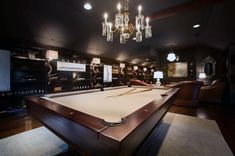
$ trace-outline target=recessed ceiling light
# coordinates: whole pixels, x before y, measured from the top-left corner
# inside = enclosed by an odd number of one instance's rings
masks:
[[[200,26],[200,24],[197,24],[192,27],[194,28],[199,28]]]
[[[86,2],[84,5],[84,9],[89,10],[93,9],[92,8],[92,5],[90,3]]]

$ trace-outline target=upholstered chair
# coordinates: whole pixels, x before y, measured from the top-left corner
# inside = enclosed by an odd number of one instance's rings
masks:
[[[200,89],[203,83],[200,81],[183,81],[170,86],[171,87],[181,88],[180,89],[176,98],[175,105],[182,106],[190,107],[194,107],[198,106],[198,99],[200,91]]]
[[[226,85],[225,81],[221,80],[215,80],[215,82],[214,80],[210,86],[203,86],[200,91],[199,98],[199,102],[214,103],[221,103],[222,101],[223,96],[225,89],[225,85]]]

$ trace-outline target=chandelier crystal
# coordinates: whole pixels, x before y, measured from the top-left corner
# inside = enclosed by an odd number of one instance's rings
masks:
[[[112,42],[113,40],[113,36],[116,32],[120,34],[120,42],[121,44],[125,44],[128,40],[130,37],[135,38],[136,42],[142,42],[143,37],[141,36],[145,35],[145,38],[151,38],[152,36],[152,30],[150,25],[149,24],[150,19],[148,17],[145,19],[144,15],[141,14],[142,8],[142,6],[138,6],[138,13],[136,17],[135,18],[135,27],[131,22],[130,24],[129,12],[129,8],[130,0],[122,0],[120,1],[122,2],[117,4],[117,8],[118,12],[115,16],[114,27],[111,22],[108,22],[108,15],[106,12],[104,15],[104,20],[102,23],[102,36],[106,36],[107,40],[108,41]],[[144,18],[146,21],[146,26],[144,20]]]

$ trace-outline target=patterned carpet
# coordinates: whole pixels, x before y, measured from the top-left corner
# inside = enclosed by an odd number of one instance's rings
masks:
[[[52,156],[60,153],[64,151],[68,148],[67,144],[66,144],[59,138],[47,129],[45,127],[41,127],[9,137],[0,140],[0,156]]]
[[[155,128],[153,132],[138,151],[136,155],[139,156],[145,155],[143,156],[233,156],[231,151],[224,139],[221,133],[217,124],[214,120],[210,120],[172,113],[167,113],[160,124]]]
[[[161,123],[155,128],[153,132],[138,150],[135,156],[233,156],[233,155],[227,144],[224,139],[215,121],[171,113],[167,113]],[[52,156],[60,153],[66,150],[69,147],[64,142],[44,127],[39,128],[35,129],[22,133],[6,138],[0,140],[0,156]]]

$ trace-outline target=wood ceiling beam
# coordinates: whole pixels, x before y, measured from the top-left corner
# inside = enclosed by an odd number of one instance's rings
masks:
[[[193,0],[188,2],[172,7],[171,7],[167,9],[160,11],[158,11],[150,15],[150,18],[152,21],[166,18],[177,15],[177,14],[181,14],[181,13],[190,11],[202,8],[208,6],[212,5],[226,1],[227,0]]]

